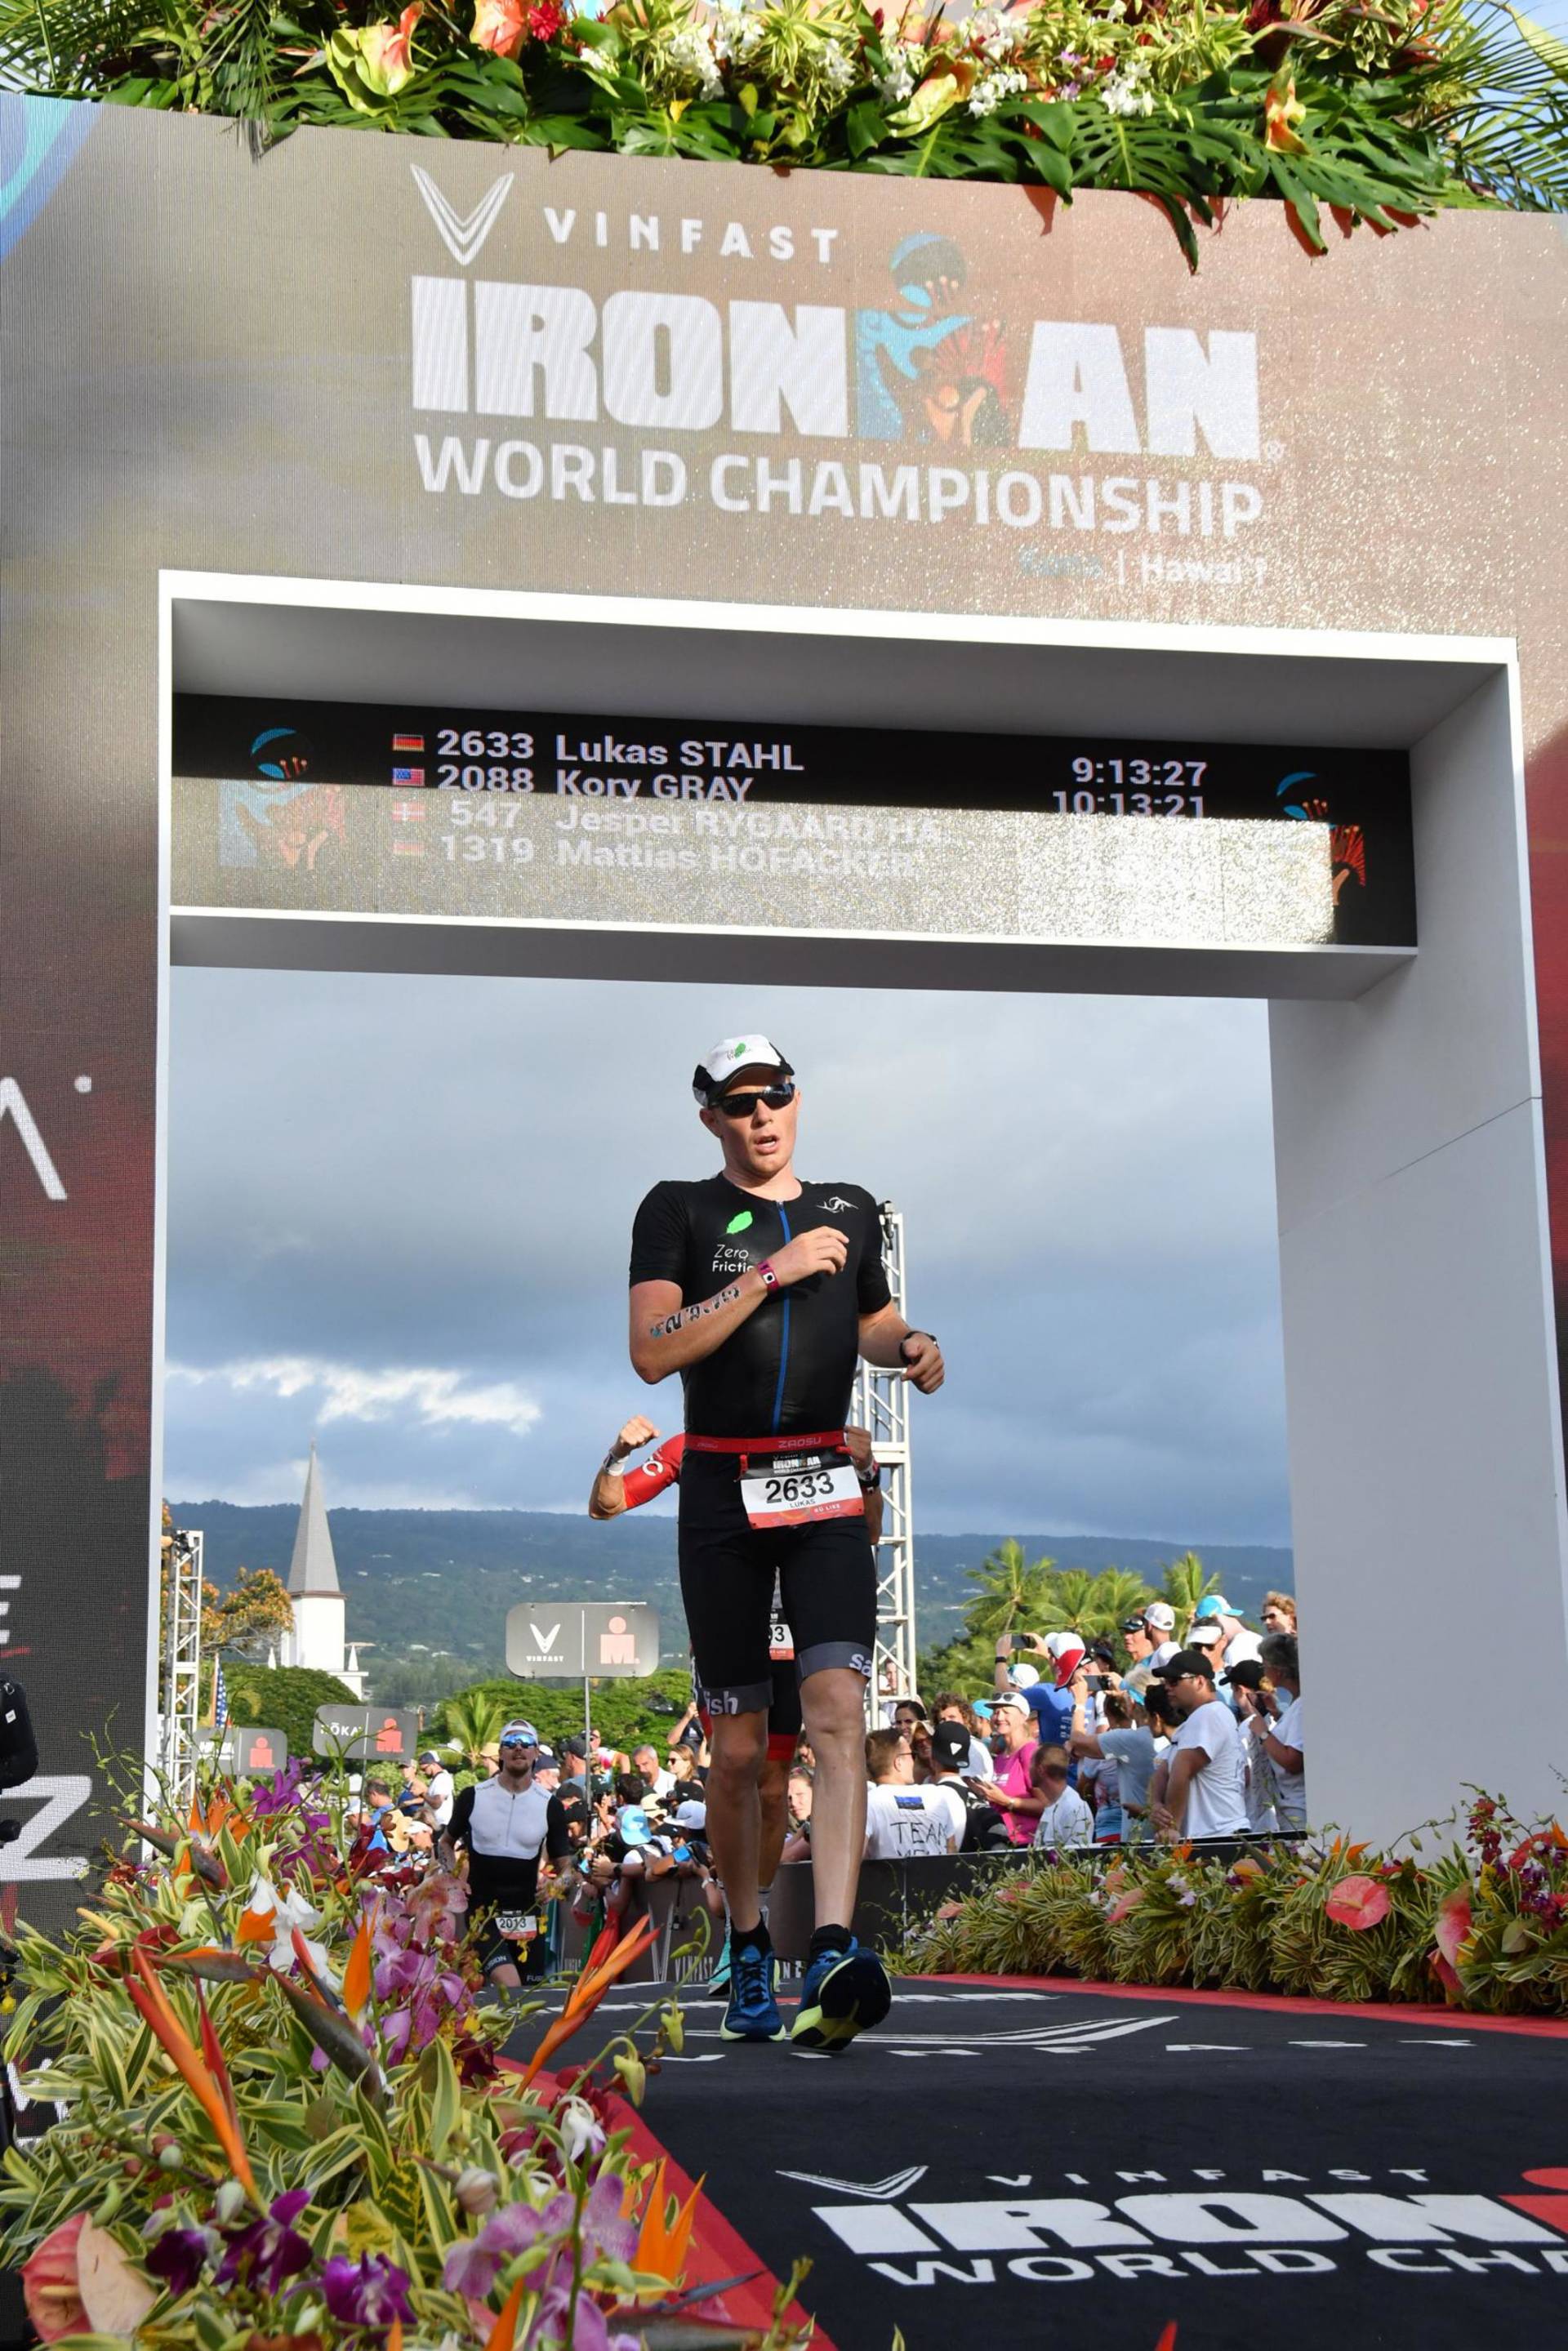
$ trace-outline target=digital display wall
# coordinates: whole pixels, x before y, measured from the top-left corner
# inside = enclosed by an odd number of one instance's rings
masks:
[[[290,705],[182,695],[175,701],[173,900],[181,907],[330,911],[939,935],[1017,943],[1134,939],[1262,946],[1416,944],[1408,762],[1403,754],[1294,747],[860,730],[591,713],[466,711],[334,703]]]

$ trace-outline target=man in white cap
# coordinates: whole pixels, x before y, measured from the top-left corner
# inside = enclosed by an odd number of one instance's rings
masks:
[[[1144,1663],[1157,1674],[1178,1652],[1181,1645],[1174,1638],[1176,1619],[1174,1609],[1166,1602],[1154,1602],[1145,1611],[1145,1622],[1155,1645]]]
[[[548,1795],[533,1782],[540,1742],[533,1724],[521,1719],[507,1722],[500,1731],[498,1768],[494,1778],[459,1792],[440,1844],[440,1857],[447,1869],[461,1867],[470,1893],[472,1922],[477,1925],[480,1964],[490,1982],[513,1991],[520,1987],[519,1961],[528,1956],[528,1947],[544,1953],[536,1896],[541,1852],[550,1860],[563,1860],[572,1852],[571,1830],[558,1796]]]
[[[844,1443],[844,1426],[858,1358],[904,1372],[923,1394],[942,1384],[942,1354],[932,1334],[912,1330],[890,1301],[876,1199],[861,1186],[802,1181],[792,1166],[800,1099],[791,1066],[771,1040],[755,1034],[725,1039],[698,1063],[692,1083],[701,1123],[722,1148],[723,1171],[705,1181],[659,1183],[637,1210],[630,1266],[630,1353],[634,1370],[650,1384],[679,1373],[685,1392],[685,1444],[680,1478],[679,1566],[696,1673],[714,1718],[706,1825],[729,1909],[732,1987],[722,2032],[727,2039],[777,2040],[785,2032],[774,1993],[775,1960],[758,1903],[759,1779],[766,1759],[774,1575],[794,1640],[805,1729],[817,1761],[812,1849],[817,1922],[791,2039],[799,2049],[836,2051],[886,2013],[892,1992],[883,1964],[850,1931],[864,1835],[863,1699],[874,1646],[876,1576],[859,1481]]]

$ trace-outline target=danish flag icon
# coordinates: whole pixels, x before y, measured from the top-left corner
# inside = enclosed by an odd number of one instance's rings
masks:
[[[452,256],[461,268],[468,266],[477,256],[506,201],[516,175],[508,172],[494,183],[470,214],[460,214],[421,166],[412,165],[412,174],[433,221]]]

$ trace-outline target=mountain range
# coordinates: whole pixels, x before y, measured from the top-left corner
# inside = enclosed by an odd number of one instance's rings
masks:
[[[647,1511],[603,1525],[571,1514],[515,1511],[332,1509],[329,1521],[350,1638],[365,1646],[371,1681],[382,1660],[445,1656],[474,1667],[476,1677],[503,1670],[506,1612],[517,1604],[587,1597],[649,1602],[660,1611],[667,1660],[684,1654],[673,1511]],[[1092,1573],[1115,1565],[1159,1584],[1166,1562],[1191,1549],[1222,1579],[1225,1594],[1253,1622],[1265,1590],[1291,1587],[1292,1553],[1284,1547],[1211,1545],[1186,1535],[1166,1541],[1095,1535],[1022,1533],[1027,1556]],[[222,1589],[231,1585],[241,1566],[270,1568],[286,1579],[298,1516],[294,1504],[247,1506],[212,1499],[169,1503],[175,1525],[204,1534],[204,1573]],[[917,1632],[923,1650],[954,1637],[971,1591],[965,1575],[997,1547],[1000,1534],[915,1535]]]

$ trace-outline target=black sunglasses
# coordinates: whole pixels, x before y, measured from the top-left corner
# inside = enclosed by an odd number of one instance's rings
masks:
[[[796,1090],[793,1081],[785,1081],[758,1091],[727,1093],[717,1098],[713,1106],[727,1117],[737,1120],[752,1117],[759,1104],[775,1111],[787,1107],[795,1097]]]

